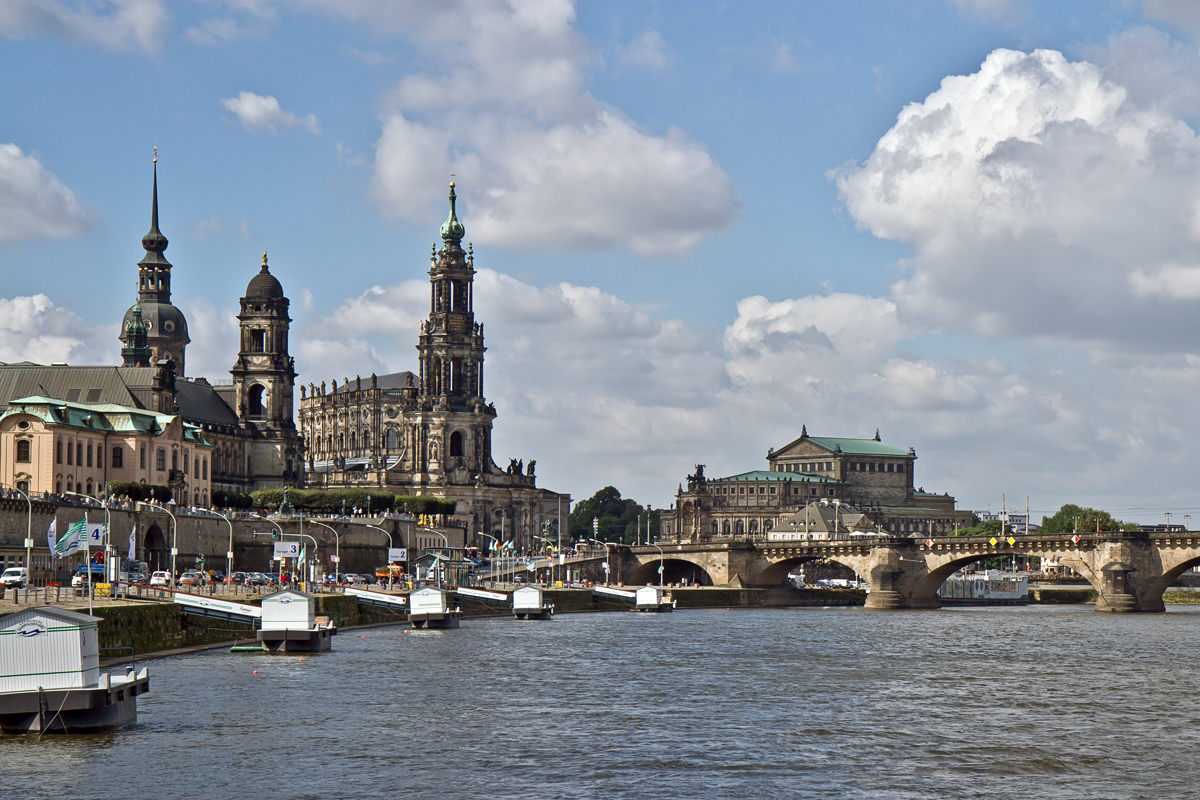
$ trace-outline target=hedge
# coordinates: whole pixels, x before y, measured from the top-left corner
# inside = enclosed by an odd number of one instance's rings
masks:
[[[239,509],[248,509],[253,508],[253,497],[249,494],[224,490],[214,490],[212,494],[212,500],[213,506],[218,508]]]
[[[309,512],[334,514],[355,509],[374,512],[398,511],[416,514],[452,514],[458,503],[451,499],[420,496],[398,496],[384,490],[359,489],[306,490],[288,488],[287,499],[293,508]],[[284,489],[263,489],[250,494],[251,507],[273,511],[279,510],[284,498]]]
[[[151,500],[163,503],[169,502],[173,497],[172,489],[168,486],[154,485],[124,481],[111,481],[106,485],[108,496],[113,497],[125,497],[135,501],[144,501]]]

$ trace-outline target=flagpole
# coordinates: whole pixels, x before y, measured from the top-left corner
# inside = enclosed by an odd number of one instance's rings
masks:
[[[87,576],[87,587],[89,615],[92,615],[93,611],[92,574],[90,555],[90,534],[87,508],[85,505],[84,528],[85,556],[85,561]]]

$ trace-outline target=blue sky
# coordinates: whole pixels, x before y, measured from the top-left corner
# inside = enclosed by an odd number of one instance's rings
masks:
[[[110,362],[116,358],[115,324],[133,298],[140,237],[148,226],[150,150],[158,142],[162,228],[171,241],[175,296],[193,327],[188,372],[222,378],[233,358],[232,312],[264,249],[293,302],[297,364],[305,382],[412,367],[428,248],[445,213],[445,183],[455,170],[481,277],[478,313],[489,329],[489,394],[499,407],[495,459],[537,457],[543,484],[585,496],[606,483],[661,506],[696,461],[723,475],[760,467],[767,448],[791,441],[803,425],[827,435],[871,436],[918,448],[918,481],[980,509],[1018,495],[1049,514],[1060,502],[1092,502],[1147,520],[1192,508],[1197,432],[1181,399],[1197,387],[1194,309],[1200,293],[1189,184],[1200,95],[1194,37],[1200,17],[1183,1],[1026,3],[1021,0],[807,3],[409,3],[378,0],[95,2],[13,0],[0,6],[0,144],[17,148],[0,160],[0,267],[0,360]]]

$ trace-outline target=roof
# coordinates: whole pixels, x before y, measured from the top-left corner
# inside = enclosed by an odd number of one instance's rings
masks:
[[[272,600],[286,596],[293,597],[307,601],[315,600],[315,596],[293,589],[283,589],[273,593],[263,596],[262,601]]]
[[[827,483],[836,481],[829,477],[799,472],[791,472],[760,470],[748,472],[721,478],[710,479],[708,483],[730,481],[781,481]]]
[[[237,416],[218,391],[209,385],[188,380],[176,380],[176,397],[180,415],[187,421],[235,427],[239,424]]]
[[[113,404],[137,408],[139,404],[127,385],[127,377],[121,372],[150,373],[145,379],[146,386],[152,383],[154,370],[150,367],[132,371],[110,366],[97,366],[37,365],[26,362],[19,364],[0,364],[0,409],[16,398],[39,396],[74,402]]]
[[[143,409],[113,404],[84,404],[68,402],[42,396],[31,396],[12,400],[0,419],[19,414],[28,414],[39,418],[48,424],[66,426],[86,430],[119,433],[136,433],[143,432],[157,435],[176,419],[177,415],[161,414]],[[184,439],[205,443],[197,426],[183,422]]]
[[[406,371],[376,376],[376,386],[380,389],[392,389],[411,388],[416,386],[416,375],[410,371]],[[343,381],[335,391],[339,393],[350,391],[357,391],[357,388],[350,390],[351,381]],[[370,388],[369,378],[363,380],[364,388]]]
[[[814,437],[804,435],[774,452],[776,456],[803,441],[808,441],[831,452],[847,455],[907,457],[913,456],[911,451],[873,439]]]
[[[23,616],[31,616],[35,614],[56,618],[79,625],[97,625],[103,618],[50,606],[37,606],[33,607],[27,607],[0,617],[0,629],[16,622],[16,617]]]
[[[264,298],[284,298],[284,292],[280,282],[269,272],[266,254],[264,253],[260,272],[255,275],[248,283],[245,296],[247,299]]]

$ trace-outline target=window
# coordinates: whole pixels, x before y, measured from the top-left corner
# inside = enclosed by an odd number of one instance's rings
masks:
[[[189,468],[189,455],[188,451],[184,451],[183,456],[183,472],[186,474]]]
[[[29,463],[31,460],[31,442],[28,440],[18,440],[16,444],[16,461],[22,463]]]
[[[356,433],[352,431],[350,434],[350,450],[353,451],[356,449],[356,443],[357,439],[356,437]]]
[[[93,447],[90,441],[87,443],[86,454],[86,459],[88,468],[93,466]]]
[[[173,448],[171,456],[171,470],[178,470],[178,451]]]
[[[776,494],[776,487],[772,486],[771,488],[770,486],[770,494]]]
[[[84,461],[83,454],[83,442],[76,442],[76,465],[83,466]]]
[[[85,493],[89,496],[93,494],[93,483],[91,478],[88,478],[86,486],[86,491]]]
[[[463,437],[461,431],[456,431],[452,433],[450,440],[450,457],[459,457],[463,456]]]
[[[120,446],[114,446],[112,449],[112,453],[111,464],[114,469],[118,469],[123,468],[123,448]]]
[[[56,464],[63,464],[63,443],[61,439],[56,440]]]
[[[67,465],[73,465],[74,461],[73,457],[74,451],[74,444],[68,440],[66,449],[67,453],[67,459],[66,461]]]
[[[389,428],[386,435],[386,446],[388,450],[392,450],[396,449],[398,445],[396,431],[394,428]]]
[[[145,470],[146,468],[146,447],[142,446],[140,449],[140,469]]]
[[[62,483],[61,479],[57,479],[55,485],[55,494],[62,494]]]
[[[252,386],[248,393],[247,412],[251,418],[258,418],[263,416],[264,412],[263,402],[264,398],[264,386],[257,384]]]
[[[69,493],[73,491],[73,487],[74,485],[72,479],[68,477],[66,485],[66,491]]]
[[[97,443],[96,450],[97,468],[102,469],[104,468],[104,453],[103,446]]]
[[[260,353],[265,351],[265,331],[261,330],[251,330],[251,335],[250,348],[251,352],[256,352]]]
[[[164,448],[158,448],[156,455],[156,467],[158,471],[165,471],[166,467],[166,453]]]
[[[888,464],[887,465],[887,472],[893,472],[894,470],[894,464],[890,463]]]
[[[208,461],[206,457],[202,463],[202,479],[207,481],[208,477]]]
[[[896,472],[899,473],[904,473],[905,471],[905,465],[903,464],[897,464],[896,467]]]
[[[739,487],[740,492],[741,494],[745,494],[746,492],[746,488],[744,487]]]

